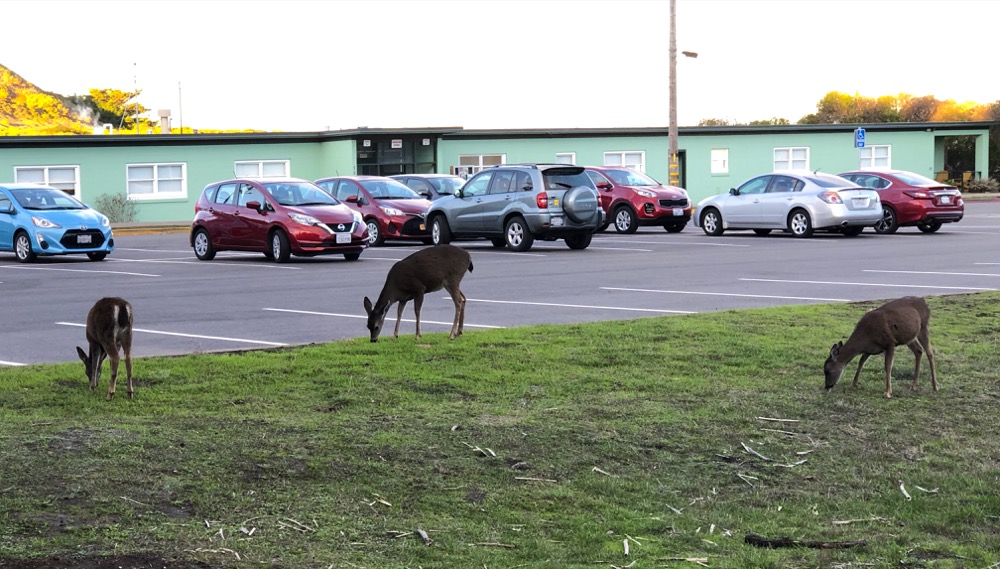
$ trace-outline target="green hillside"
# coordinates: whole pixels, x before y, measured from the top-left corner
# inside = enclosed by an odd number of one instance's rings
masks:
[[[93,130],[90,122],[67,107],[65,98],[57,94],[45,92],[6,67],[0,64],[0,136],[33,135],[90,134]]]

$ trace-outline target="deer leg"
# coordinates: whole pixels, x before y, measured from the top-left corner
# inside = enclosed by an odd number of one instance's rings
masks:
[[[421,339],[420,324],[420,314],[424,295],[421,293],[414,296],[414,309],[416,321],[416,332],[415,339]]]
[[[405,305],[407,301],[403,300],[398,303],[397,314],[397,318],[394,330],[394,339],[398,339],[399,328],[401,320]]]
[[[885,350],[885,362],[886,384],[885,398],[891,398],[891,374],[893,363],[895,347],[891,346]]]
[[[853,379],[852,385],[853,389],[858,387],[858,382],[862,368],[864,364],[870,356],[870,354],[862,354],[860,358],[856,373]]]
[[[112,400],[115,394],[116,382],[118,372],[119,358],[117,348],[115,348],[113,352],[109,354],[111,372],[107,397],[108,401]]]
[[[464,319],[466,303],[466,296],[458,290],[461,301],[461,307],[459,316],[457,336],[461,335],[463,333],[464,325]]]
[[[464,319],[464,307],[465,299],[460,290],[448,290],[455,306],[455,314],[451,331],[449,335],[449,339],[455,339],[462,331],[462,323]]]
[[[921,360],[923,349],[919,339],[916,338],[907,344],[908,347],[915,356],[915,368],[913,380],[910,387],[910,391],[916,391],[918,388],[918,382]]]
[[[134,390],[133,385],[131,351],[130,341],[123,343],[123,347],[127,379],[127,395],[129,399],[133,399]]]
[[[938,391],[938,386],[936,380],[936,374],[935,365],[929,339],[929,335],[927,327],[923,326],[918,336],[918,339],[923,348],[926,353],[930,368],[932,385],[934,391]]]

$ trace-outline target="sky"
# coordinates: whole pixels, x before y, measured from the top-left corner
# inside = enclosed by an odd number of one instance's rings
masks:
[[[467,129],[666,127],[669,122],[669,0],[58,0],[3,0],[0,63],[44,90],[64,95],[87,94],[92,87],[142,91],[138,102],[151,110],[170,109],[172,125],[198,129],[249,129],[292,132],[368,128],[461,127]],[[740,122],[778,117],[794,122],[815,111],[817,102],[830,90],[873,97],[903,93],[984,104],[1000,101],[1000,81],[993,70],[1000,51],[991,27],[1000,19],[999,0],[676,0],[678,125],[691,126],[708,117]],[[697,58],[683,57],[681,51],[697,52]]]

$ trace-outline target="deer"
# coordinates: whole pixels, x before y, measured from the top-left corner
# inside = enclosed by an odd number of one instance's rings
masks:
[[[119,350],[124,354],[127,379],[127,394],[130,400],[133,396],[133,388],[131,350],[133,326],[133,311],[130,303],[119,297],[106,297],[97,301],[88,313],[86,325],[86,336],[88,343],[88,351],[84,351],[81,347],[77,346],[78,355],[85,365],[86,374],[90,382],[91,391],[96,391],[101,374],[104,360],[110,358],[111,373],[107,401],[113,400],[115,393],[119,362]]]
[[[385,283],[375,304],[366,296],[363,303],[367,314],[367,326],[372,344],[377,342],[387,314],[392,304],[398,303],[397,318],[393,335],[394,340],[398,338],[400,322],[406,303],[413,299],[416,318],[416,339],[420,339],[420,313],[425,294],[446,288],[455,305],[455,316],[448,339],[452,340],[463,333],[466,298],[460,289],[460,284],[466,272],[473,272],[473,265],[470,254],[464,249],[449,244],[441,244],[422,249],[395,263],[388,272]]]
[[[836,385],[845,367],[857,354],[861,356],[852,384],[856,389],[862,367],[871,355],[885,353],[885,398],[891,398],[891,375],[896,346],[906,345],[915,355],[915,368],[913,382],[909,388],[916,391],[922,355],[925,351],[930,367],[931,380],[934,391],[938,390],[934,360],[929,340],[928,322],[930,315],[930,310],[924,298],[911,296],[893,300],[864,314],[846,342],[838,342],[833,345],[824,366],[825,387],[828,392]]]

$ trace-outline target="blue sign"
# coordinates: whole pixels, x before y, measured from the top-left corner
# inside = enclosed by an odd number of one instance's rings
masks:
[[[856,148],[864,148],[865,146],[866,130],[863,128],[856,128],[854,132],[855,132],[855,144]]]

